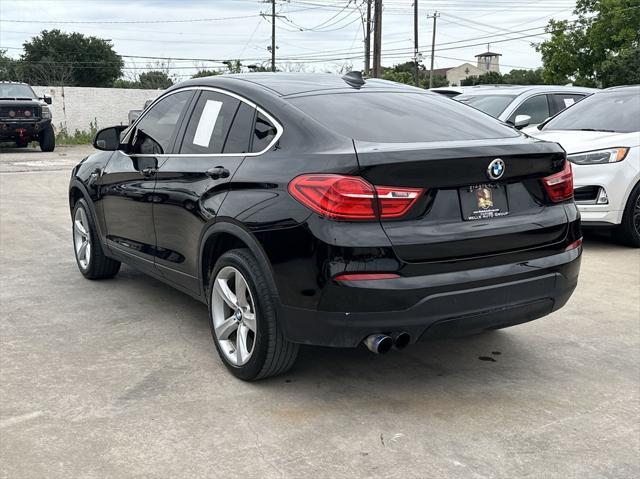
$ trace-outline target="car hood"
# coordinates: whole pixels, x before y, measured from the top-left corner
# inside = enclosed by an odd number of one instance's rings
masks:
[[[614,147],[635,147],[640,145],[640,132],[623,133],[584,131],[564,130],[555,130],[541,131],[536,129],[533,131],[526,131],[529,135],[542,140],[556,142],[560,144],[565,150],[569,154]]]
[[[8,99],[0,99],[0,106],[7,107],[32,107],[37,106],[41,107],[46,104],[38,100],[32,99],[18,99],[20,100],[12,99]]]

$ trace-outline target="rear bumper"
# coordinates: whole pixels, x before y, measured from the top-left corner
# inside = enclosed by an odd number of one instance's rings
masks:
[[[390,333],[405,331],[410,334],[413,342],[435,338],[458,336],[514,325],[542,317],[562,307],[568,300],[577,284],[582,247],[569,251],[529,261],[460,272],[377,281],[345,283],[341,288],[353,298],[353,305],[371,301],[379,303],[379,297],[391,289],[400,294],[410,292],[421,298],[408,309],[364,312],[354,311],[329,312],[284,306],[280,307],[279,318],[287,339],[295,343],[340,347],[355,347],[367,336],[374,333]]]

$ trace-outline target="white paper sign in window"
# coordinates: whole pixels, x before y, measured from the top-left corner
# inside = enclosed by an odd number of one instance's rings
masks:
[[[575,102],[576,101],[572,98],[564,98],[564,101],[565,107],[568,107],[574,104]]]
[[[209,147],[213,131],[223,104],[221,101],[208,100],[207,101],[200,117],[193,141],[194,144],[205,148]]]

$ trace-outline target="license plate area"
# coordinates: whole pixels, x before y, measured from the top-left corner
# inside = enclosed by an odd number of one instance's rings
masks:
[[[486,184],[481,184],[464,187],[459,189],[459,195],[463,219],[466,221],[483,220],[509,215],[509,210],[506,189],[504,185]]]

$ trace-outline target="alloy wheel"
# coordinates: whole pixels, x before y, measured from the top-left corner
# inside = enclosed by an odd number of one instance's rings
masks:
[[[252,296],[246,280],[240,271],[231,266],[225,266],[219,271],[214,280],[214,285],[212,289],[211,306],[212,318],[215,335],[221,349],[227,360],[234,366],[242,366],[249,361],[253,353],[255,346],[257,327],[255,308]]]
[[[78,263],[83,270],[87,269],[91,259],[91,243],[89,233],[89,224],[87,215],[83,207],[76,208],[76,211],[74,217],[73,227],[75,252]]]

